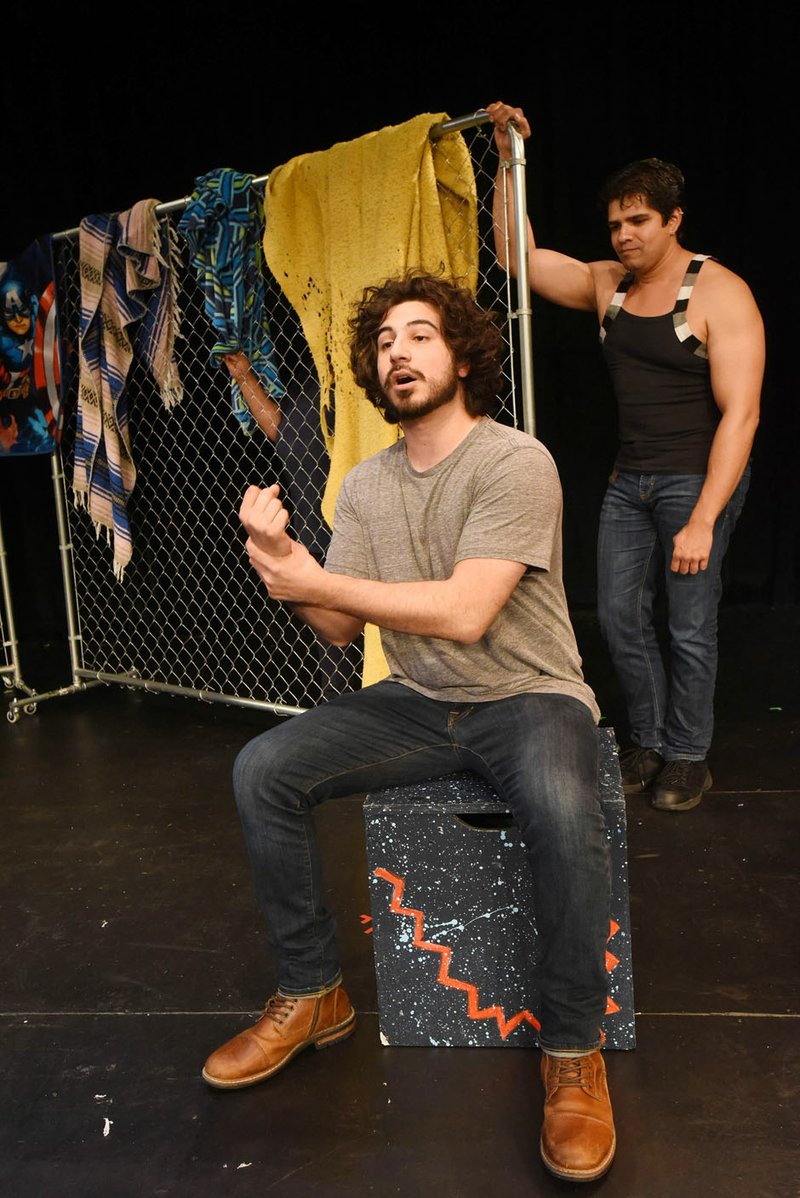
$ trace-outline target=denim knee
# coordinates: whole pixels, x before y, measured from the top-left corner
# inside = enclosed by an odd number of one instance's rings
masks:
[[[288,771],[284,763],[297,755],[295,751],[287,752],[283,745],[283,726],[261,734],[250,741],[241,749],[235,760],[233,770],[233,789],[237,806],[241,814],[264,802],[297,810],[302,806],[299,796],[286,786]]]

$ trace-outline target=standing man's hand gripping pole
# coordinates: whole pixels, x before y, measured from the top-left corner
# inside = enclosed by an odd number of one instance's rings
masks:
[[[624,272],[619,263],[585,263],[555,251],[537,247],[531,222],[526,215],[529,283],[535,293],[550,301],[574,309],[591,311],[597,308],[596,285],[610,286],[609,299],[615,287],[607,277],[610,266],[614,283]],[[499,101],[486,105],[486,111],[492,119],[499,162],[493,197],[493,215],[495,250],[499,266],[508,268],[512,276],[517,276],[516,243],[516,220],[512,195],[504,179],[511,156],[511,145],[508,124],[513,123],[524,140],[531,136],[531,127],[522,110]]]
[[[505,267],[507,250],[509,257],[509,268],[512,275],[516,276],[515,216],[512,203],[506,204],[506,191],[503,177],[506,163],[511,160],[511,145],[508,124],[513,121],[524,140],[530,136],[530,126],[522,110],[501,102],[495,102],[486,106],[494,126],[494,138],[499,160],[493,199],[493,222],[496,254],[500,265]],[[535,248],[532,229],[528,221],[528,251],[530,256]]]

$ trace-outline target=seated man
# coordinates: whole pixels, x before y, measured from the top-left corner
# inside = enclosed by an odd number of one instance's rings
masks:
[[[469,769],[483,776],[510,808],[527,848],[534,884],[540,963],[542,1074],[546,1095],[541,1151],[546,1166],[560,1178],[590,1181],[604,1174],[614,1157],[615,1133],[599,1040],[607,993],[605,946],[609,923],[610,875],[607,844],[597,788],[597,704],[583,677],[561,577],[561,490],[552,457],[539,441],[489,418],[497,406],[502,340],[497,322],[464,290],[421,273],[367,289],[352,321],[351,359],[356,379],[387,420],[401,425],[404,438],[351,470],[338,496],[332,541],[324,568],[287,532],[288,516],[275,486],[248,488],[240,508],[251,563],[270,592],[333,644],[348,644],[369,620],[380,627],[390,676],[385,680],[317,707],[253,739],[236,759],[234,786],[256,890],[278,969],[278,987],[259,1022],[211,1054],[202,1073],[207,1083],[224,1089],[245,1086],[272,1076],[305,1047],[329,1045],[351,1034],[356,1017],[342,984],[333,917],[326,907],[311,809],[322,801]]]

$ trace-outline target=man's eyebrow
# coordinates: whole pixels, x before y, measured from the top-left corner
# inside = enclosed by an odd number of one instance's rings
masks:
[[[420,318],[409,322],[406,327],[412,327],[418,325],[426,325],[438,332],[440,331],[437,325],[433,322],[424,318]],[[385,325],[378,329],[376,336],[379,336],[386,332],[394,332],[395,330],[391,325]]]

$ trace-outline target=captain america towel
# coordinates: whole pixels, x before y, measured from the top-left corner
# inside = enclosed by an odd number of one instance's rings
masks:
[[[61,373],[55,292],[50,236],[37,239],[13,261],[0,263],[0,456],[50,453],[57,445],[60,434],[60,387]]]

